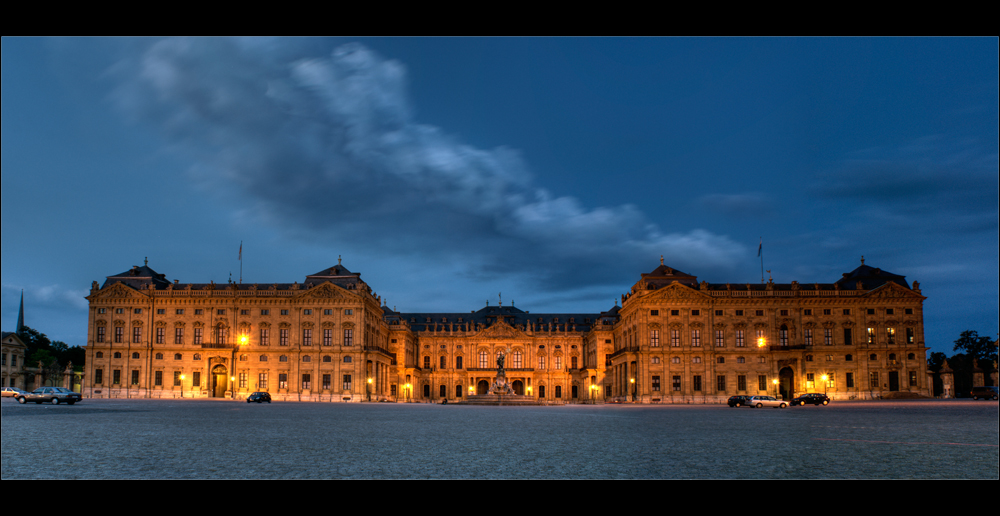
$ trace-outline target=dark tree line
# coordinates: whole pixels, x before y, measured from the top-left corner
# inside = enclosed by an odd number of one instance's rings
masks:
[[[949,356],[942,352],[932,352],[928,358],[928,369],[936,373],[941,370],[945,361],[953,372],[955,392],[957,396],[967,396],[973,387],[974,379],[973,374],[977,366],[982,370],[985,385],[991,385],[991,379],[990,374],[996,370],[994,365],[998,358],[998,350],[996,341],[986,336],[979,336],[978,332],[969,330],[961,333],[960,338],[956,340],[953,350],[959,352]],[[934,388],[936,396],[943,391],[940,378],[936,375]]]
[[[40,361],[44,370],[59,373],[71,362],[75,371],[82,371],[85,358],[85,349],[79,346],[70,346],[61,341],[52,341],[44,334],[32,328],[24,326],[22,332],[18,335],[27,347],[26,354],[26,367],[36,367]]]

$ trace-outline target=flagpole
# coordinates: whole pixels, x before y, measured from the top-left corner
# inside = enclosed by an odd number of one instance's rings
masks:
[[[758,255],[761,259],[761,273],[762,281],[761,279],[762,285],[764,282],[764,272],[762,254],[762,237],[761,237],[758,251]]]
[[[242,284],[242,241],[241,241],[238,258],[240,262],[240,278],[239,283]]]

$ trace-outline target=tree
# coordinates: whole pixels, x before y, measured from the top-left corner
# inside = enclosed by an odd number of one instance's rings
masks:
[[[979,336],[976,331],[968,330],[961,333],[960,338],[955,341],[955,345],[952,351],[961,351],[971,358],[975,358],[977,362],[991,363],[997,360],[998,355],[996,344],[989,337],[983,336]]]

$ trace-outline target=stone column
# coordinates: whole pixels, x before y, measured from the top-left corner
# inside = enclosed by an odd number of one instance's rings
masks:
[[[953,371],[948,365],[947,360],[945,360],[939,373],[941,377],[943,387],[942,398],[948,399],[954,397],[954,384]]]

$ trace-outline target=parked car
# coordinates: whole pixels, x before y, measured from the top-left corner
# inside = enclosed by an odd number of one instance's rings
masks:
[[[30,402],[38,404],[45,402],[49,402],[53,404],[65,403],[72,405],[82,400],[81,394],[59,387],[42,387],[32,392],[28,393],[19,394],[15,397],[19,403],[24,404]]]
[[[247,403],[255,402],[260,403],[264,402],[271,403],[271,398],[268,392],[253,392],[247,399]]]
[[[730,397],[728,401],[729,407],[740,407],[746,405],[747,401],[750,397],[745,395],[736,395]]]
[[[1000,397],[1000,389],[995,386],[982,386],[978,387],[973,387],[973,388],[970,394],[973,399],[977,400],[981,398],[986,399],[998,400]]]
[[[20,394],[27,394],[27,391],[22,390],[14,387],[4,387],[2,390],[2,397],[16,397]]]
[[[757,408],[766,407],[785,408],[788,406],[788,402],[776,398],[772,396],[753,396],[746,402],[746,406]]]
[[[820,393],[805,393],[791,400],[790,405],[793,406],[810,404],[817,405],[829,405],[830,399],[827,395]]]

